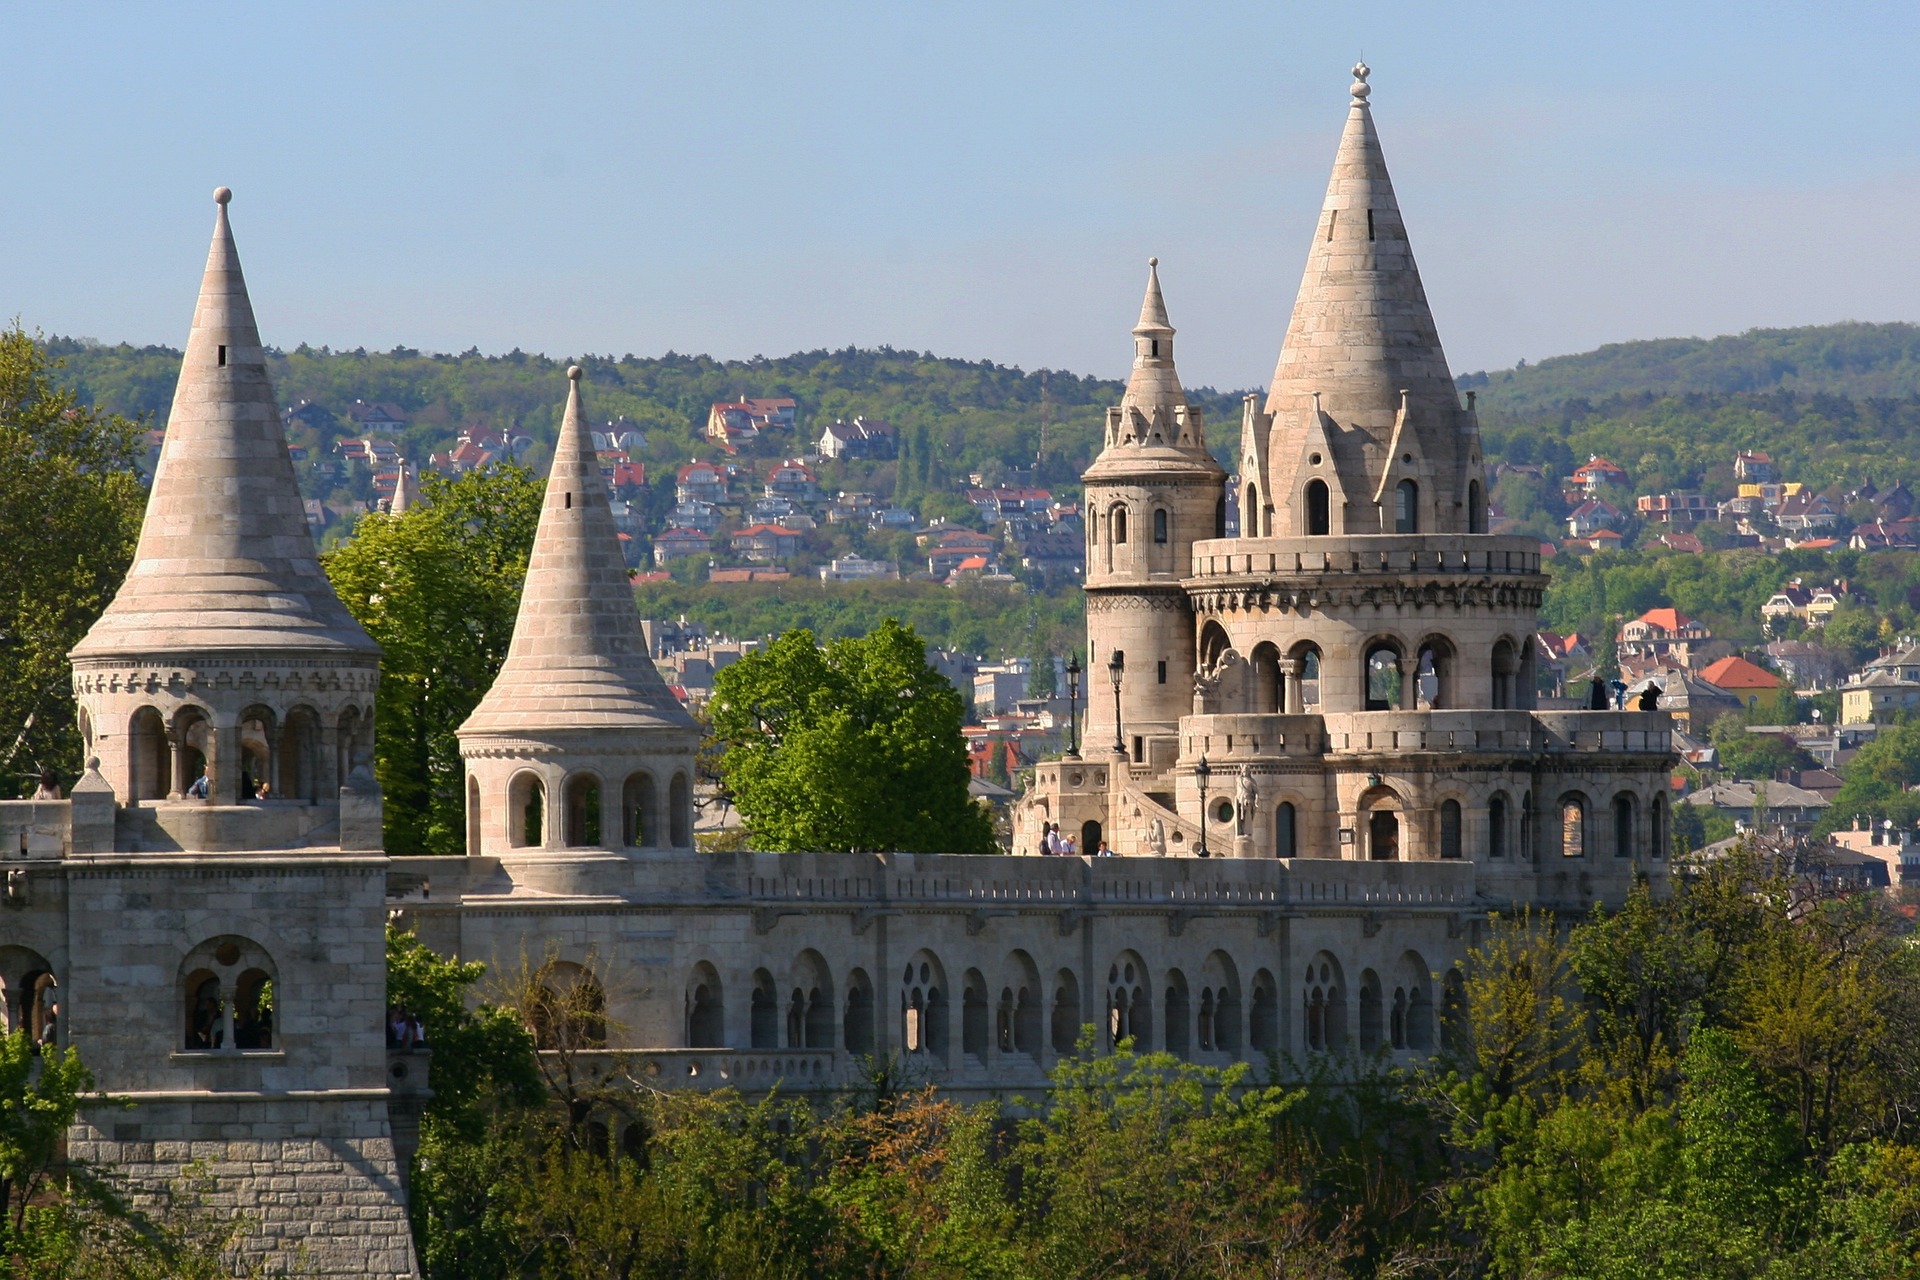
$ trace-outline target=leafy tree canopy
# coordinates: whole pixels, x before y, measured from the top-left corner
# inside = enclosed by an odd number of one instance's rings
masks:
[[[889,618],[866,637],[833,641],[822,650],[809,630],[788,631],[765,650],[748,655],[717,673],[712,708],[714,734],[725,744],[720,764],[721,775],[757,846],[769,850],[848,850],[983,853],[995,851],[989,816],[968,794],[969,768],[961,729],[963,704],[958,692],[926,662],[924,645],[914,631]]]

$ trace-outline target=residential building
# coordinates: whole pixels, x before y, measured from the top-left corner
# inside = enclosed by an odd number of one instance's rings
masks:
[[[711,503],[693,499],[683,499],[672,508],[667,517],[667,523],[671,526],[698,531],[704,536],[713,534],[720,529],[721,517],[718,508]]]
[[[1778,479],[1774,463],[1769,453],[1758,451],[1743,451],[1736,454],[1734,471],[1737,482],[1756,484],[1771,483]]]
[[[653,557],[655,565],[665,565],[675,560],[709,552],[712,548],[710,535],[694,529],[679,527],[669,529],[653,538]]]
[[[675,496],[680,502],[697,501],[718,505],[725,501],[727,490],[726,474],[720,467],[710,462],[696,461],[679,468],[676,474]]]
[[[1839,655],[1821,645],[1806,640],[1783,640],[1769,643],[1764,650],[1768,659],[1795,688],[1806,691],[1818,691],[1831,687],[1842,679],[1845,673],[1845,665]]]
[[[705,438],[731,448],[757,440],[762,433],[779,429],[791,429],[795,424],[797,408],[796,402],[789,398],[749,398],[744,396],[732,401],[711,404],[705,431]]]
[[[897,563],[892,561],[866,559],[854,553],[831,561],[818,569],[820,580],[839,582],[878,579],[887,580],[897,580],[900,575]]]
[[[1621,656],[1653,659],[1691,668],[1696,651],[1713,638],[1710,629],[1671,606],[1649,610],[1621,627],[1616,638],[1616,650]]]
[[[1590,455],[1589,460],[1575,469],[1570,477],[1571,485],[1590,496],[1594,496],[1629,484],[1629,477],[1625,470],[1612,462],[1597,455]]]
[[[1713,520],[1717,513],[1716,503],[1698,491],[1675,490],[1666,493],[1640,496],[1635,503],[1641,519],[1649,522],[1689,528],[1698,523]]]
[[[972,699],[975,716],[999,715],[1011,711],[1017,702],[1026,697],[1029,683],[1030,663],[1026,658],[980,666],[974,675]]]
[[[867,460],[894,458],[897,452],[896,435],[891,423],[857,416],[850,422],[838,420],[824,428],[816,446],[817,452],[823,457],[831,459]]]
[[[797,458],[780,462],[768,470],[764,479],[764,495],[768,498],[785,499],[796,504],[811,503],[819,497],[819,485],[814,472]]]
[[[1829,807],[1829,800],[1819,794],[1784,782],[1763,780],[1731,780],[1719,782],[1684,798],[1682,803],[1697,807],[1713,809],[1733,818],[1741,828],[1750,828],[1757,817],[1762,828],[1804,833],[1820,821]]]
[[[756,524],[740,530],[732,535],[730,544],[733,551],[751,561],[769,562],[789,557],[797,552],[801,537],[800,531],[772,524]]]
[[[1775,522],[1783,530],[1804,532],[1837,528],[1840,521],[1840,513],[1830,500],[1817,493],[1803,490],[1784,497],[1774,511]]]
[[[1812,598],[1812,593],[1798,577],[1784,584],[1760,606],[1760,612],[1764,623],[1776,632],[1790,622],[1795,620],[1806,622],[1807,610]]]
[[[1920,708],[1920,682],[1904,679],[1886,670],[1876,670],[1862,674],[1840,687],[1841,702],[1840,711],[1842,725],[1869,724],[1884,725]]]
[[[1581,503],[1570,515],[1567,521],[1568,535],[1573,538],[1587,538],[1601,530],[1617,530],[1623,518],[1623,513],[1609,502],[1595,498]]]

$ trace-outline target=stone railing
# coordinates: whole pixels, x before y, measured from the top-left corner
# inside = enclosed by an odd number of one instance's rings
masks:
[[[1538,541],[1522,537],[1449,535],[1358,535],[1325,537],[1243,538],[1210,539],[1194,543],[1192,579],[1230,577],[1317,577],[1331,575],[1537,575],[1541,572]]]
[[[1590,751],[1667,753],[1671,740],[1671,718],[1666,712],[1463,710],[1354,712],[1318,715],[1225,714],[1188,717],[1182,721],[1181,764],[1186,767],[1204,753],[1216,768],[1245,759],[1437,752],[1539,752]]]
[[[1576,751],[1672,753],[1672,717],[1665,711],[1628,711],[1548,711],[1536,713],[1534,717],[1538,732],[1535,748],[1550,753]]]
[[[629,1079],[642,1087],[664,1090],[736,1088],[747,1091],[764,1091],[777,1085],[785,1092],[841,1089],[858,1082],[851,1056],[828,1049],[770,1049],[708,1048],[646,1049],[575,1050],[572,1056],[587,1074],[602,1080]]]
[[[70,850],[71,801],[0,800],[0,860],[35,859],[59,859]]]

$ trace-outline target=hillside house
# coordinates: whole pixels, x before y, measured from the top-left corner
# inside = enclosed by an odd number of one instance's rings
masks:
[[[1051,508],[1053,501],[1051,492],[1043,488],[1002,486],[993,488],[972,487],[962,490],[962,497],[990,522],[1024,516],[1043,515]]]
[[[387,402],[370,402],[355,400],[347,409],[344,416],[361,434],[377,434],[385,432],[397,432],[406,426],[408,420],[403,410],[397,405]]]
[[[1840,521],[1840,513],[1830,500],[1819,494],[1804,490],[1785,496],[1775,510],[1774,519],[1782,530],[1797,532],[1835,529]]]
[[[857,416],[850,422],[838,420],[824,428],[816,446],[817,452],[823,457],[831,459],[874,460],[890,459],[896,456],[897,442],[894,427],[885,421]]]
[[[1669,525],[1679,528],[1689,528],[1698,523],[1713,520],[1716,514],[1716,504],[1703,494],[1696,491],[1673,490],[1666,493],[1639,496],[1635,504],[1641,518],[1649,522]]]
[[[780,429],[791,429],[795,423],[797,407],[794,400],[787,398],[749,398],[744,396],[732,401],[716,402],[711,405],[704,433],[706,438],[731,448],[757,440],[765,432]]]
[[[1796,577],[1784,584],[1760,606],[1760,613],[1765,624],[1776,631],[1792,621],[1806,622],[1808,608],[1812,600],[1812,592]]]
[[[1616,638],[1616,648],[1619,656],[1660,661],[1691,669],[1695,652],[1713,638],[1707,626],[1671,607],[1652,609],[1621,627]]]
[[[1688,796],[1681,802],[1697,807],[1714,809],[1731,818],[1742,828],[1750,826],[1755,818],[1766,828],[1780,828],[1803,833],[1818,823],[1830,806],[1828,800],[1818,793],[1778,781],[1723,781]]]
[[[1628,473],[1622,468],[1608,460],[1597,455],[1590,455],[1589,460],[1575,469],[1570,478],[1571,486],[1591,496],[1599,495],[1611,489],[1629,485]]]
[[[800,531],[773,524],[756,524],[740,530],[731,536],[730,545],[733,551],[751,561],[767,563],[790,557],[797,552],[801,538]]]
[[[1920,709],[1920,681],[1904,679],[1890,670],[1874,670],[1862,674],[1840,687],[1840,721],[1842,725],[1874,724],[1883,725],[1892,723],[1904,715]]]
[[[1845,672],[1845,665],[1839,655],[1823,646],[1805,640],[1773,641],[1765,647],[1766,656],[1788,681],[1798,689],[1816,691],[1826,689],[1841,680]]]
[[[721,521],[720,511],[714,504],[693,499],[678,502],[667,515],[667,523],[672,526],[696,531],[709,536],[720,528]]]
[[[1699,678],[1737,698],[1751,709],[1761,700],[1773,698],[1784,685],[1779,676],[1738,655],[1730,655],[1714,661],[1700,671]]]
[[[765,474],[763,492],[765,497],[771,499],[785,499],[796,504],[811,503],[820,496],[817,478],[811,469],[797,459],[789,459],[776,464]]]
[[[892,561],[866,559],[854,553],[831,561],[818,569],[820,580],[824,582],[840,582],[866,580],[897,580],[900,575],[897,563]]]
[[[710,535],[691,528],[676,527],[671,528],[655,537],[653,541],[653,558],[655,565],[664,566],[672,561],[711,551]]]
[[[1734,467],[1736,482],[1759,484],[1774,482],[1778,477],[1774,462],[1769,453],[1758,451],[1737,452]]]
[[[1602,499],[1594,498],[1581,503],[1569,516],[1567,521],[1568,535],[1573,538],[1588,538],[1600,530],[1616,530],[1623,519],[1623,513],[1616,507]]]
[[[725,501],[727,486],[725,473],[714,463],[697,461],[679,468],[676,474],[675,496],[679,502],[696,501],[717,505]]]

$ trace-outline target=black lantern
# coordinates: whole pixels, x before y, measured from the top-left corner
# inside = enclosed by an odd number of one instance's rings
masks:
[[[1203,753],[1195,767],[1194,774],[1200,798],[1200,840],[1198,856],[1203,858],[1210,857],[1207,842],[1207,832],[1208,816],[1207,797],[1211,773],[1211,767]]]
[[[1076,654],[1070,654],[1065,668],[1069,686],[1070,707],[1069,724],[1070,741],[1067,756],[1076,759],[1080,757],[1077,747],[1077,701],[1081,673]]]
[[[1114,650],[1108,664],[1108,670],[1113,691],[1115,707],[1115,730],[1114,751],[1116,755],[1126,756],[1126,749],[1122,732],[1121,709],[1121,690],[1124,671],[1124,652],[1119,650]]]

